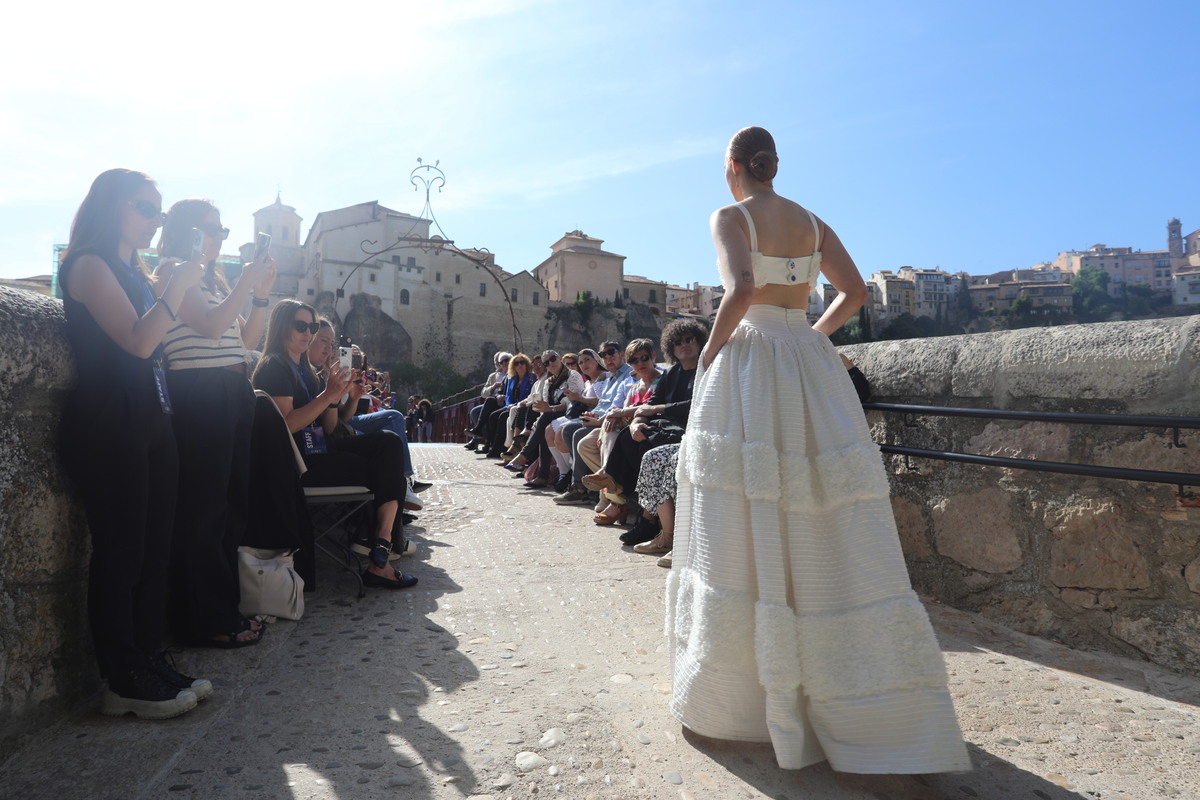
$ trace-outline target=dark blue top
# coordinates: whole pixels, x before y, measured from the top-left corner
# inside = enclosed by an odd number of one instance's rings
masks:
[[[506,379],[505,394],[505,407],[525,399],[529,394],[533,385],[536,381],[535,376],[531,373],[527,373],[523,380],[517,376],[513,376]]]

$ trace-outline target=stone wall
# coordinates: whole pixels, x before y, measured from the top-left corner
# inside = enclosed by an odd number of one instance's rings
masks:
[[[1200,674],[1200,508],[1189,507],[1174,486],[1005,469],[887,456],[896,519],[917,590],[952,606],[979,612],[1024,632],[1144,658],[1191,674]],[[1071,326],[869,344],[843,348],[871,380],[877,401],[964,407],[1103,413],[1200,416],[1200,316],[1175,319]],[[1181,431],[1182,448],[1173,447],[1167,430],[924,417],[910,427],[900,414],[872,412],[868,415],[876,441],[913,447],[1043,460],[1194,473],[1200,473],[1200,431]]]
[[[0,450],[0,764],[16,743],[20,734],[36,729],[59,716],[99,687],[87,625],[85,593],[89,549],[86,525],[81,505],[73,499],[56,456],[58,423],[65,395],[73,379],[72,359],[65,339],[62,303],[30,292],[0,289],[0,406],[9,425],[5,444]]]

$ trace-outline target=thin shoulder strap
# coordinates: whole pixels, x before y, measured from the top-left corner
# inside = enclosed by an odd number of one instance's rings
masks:
[[[750,236],[750,250],[754,252],[758,251],[756,229],[753,220],[748,210],[740,202],[734,204],[744,215],[748,225]]]
[[[820,229],[817,221],[811,211],[805,209],[810,219],[810,221],[814,229],[815,237],[816,237],[815,242],[814,252],[820,252]]]

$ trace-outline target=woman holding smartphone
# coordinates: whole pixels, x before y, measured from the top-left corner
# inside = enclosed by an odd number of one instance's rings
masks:
[[[163,342],[168,381],[175,408],[173,423],[180,461],[179,484],[172,549],[171,585],[173,621],[182,640],[192,645],[231,649],[257,644],[264,632],[262,624],[245,619],[239,611],[238,546],[242,543],[247,519],[251,432],[254,413],[254,393],[247,377],[246,348],[256,348],[262,335],[269,292],[275,277],[274,261],[265,250],[243,268],[232,289],[228,286],[217,260],[229,230],[222,226],[219,211],[209,200],[187,199],[174,203],[166,217],[158,247],[162,261],[156,273],[164,286],[183,259],[192,258],[194,248],[205,270],[200,284],[189,288],[176,310],[177,322],[168,330]],[[248,316],[241,314],[249,299]]]
[[[148,175],[125,169],[112,169],[97,177],[77,213],[59,273],[66,317],[66,331],[76,357],[77,383],[62,416],[61,447],[65,467],[81,491],[87,514],[92,544],[87,605],[99,668],[107,683],[100,711],[114,717],[130,713],[145,719],[164,719],[187,712],[212,691],[211,682],[181,675],[168,665],[161,652],[168,562],[177,488],[177,453],[170,420],[172,405],[164,374],[162,341],[187,293],[201,278],[202,266],[193,260],[176,266],[170,279],[152,281],[137,251],[148,247],[162,222],[161,195]]]
[[[272,396],[297,443],[307,468],[301,480],[307,486],[365,485],[374,495],[376,521],[375,538],[369,553],[370,564],[361,577],[365,586],[400,590],[417,584],[418,578],[399,571],[388,564],[400,506],[408,491],[403,469],[402,439],[390,431],[380,431],[367,435],[342,438],[329,437],[337,425],[340,397],[348,392],[352,371],[331,366],[324,381],[318,378],[308,360],[307,351],[321,326],[313,306],[288,298],[277,303],[270,316],[263,356],[253,374],[254,386]]]

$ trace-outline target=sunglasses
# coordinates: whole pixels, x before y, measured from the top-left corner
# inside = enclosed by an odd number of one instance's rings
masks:
[[[542,363],[547,364],[553,363],[559,359],[559,357],[558,356],[554,356],[547,359],[544,359]]]
[[[149,220],[156,220],[160,225],[164,223],[167,217],[166,213],[162,212],[160,208],[150,201],[130,201],[129,204],[138,214]]]
[[[228,238],[230,231],[227,227],[223,227],[215,225],[198,225],[196,227],[210,237],[217,238],[224,241]]]
[[[302,333],[307,332],[314,335],[320,330],[320,324],[316,322],[309,323],[301,320],[292,320],[292,326],[297,333]]]
[[[607,350],[602,350],[600,353],[601,356],[606,358],[611,357],[617,355],[619,351],[616,349],[609,349]]]
[[[628,363],[632,365],[636,365],[645,362],[649,362],[653,360],[653,354],[647,354],[642,356],[635,356],[628,359]]]
[[[677,344],[695,344],[697,340],[694,336],[688,336],[681,339]]]
[[[564,364],[569,367],[573,367],[577,366],[577,362],[575,361],[564,361]]]

